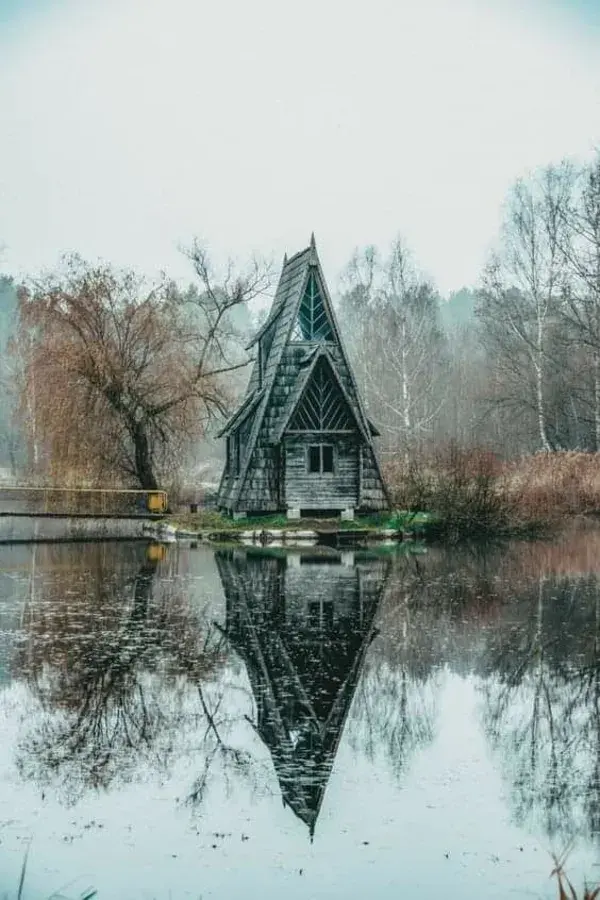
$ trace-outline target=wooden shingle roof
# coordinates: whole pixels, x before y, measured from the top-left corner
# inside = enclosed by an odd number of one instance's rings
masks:
[[[250,413],[254,411],[264,394],[264,390],[255,390],[247,394],[238,410],[230,417],[224,426],[217,434],[219,438],[224,436],[243,421]]]

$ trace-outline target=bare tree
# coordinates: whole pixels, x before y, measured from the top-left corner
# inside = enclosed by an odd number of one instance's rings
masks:
[[[584,348],[591,357],[592,383],[592,416],[595,451],[600,450],[600,150],[594,160],[588,165],[583,167],[578,174],[575,193],[571,203],[564,210],[566,227],[562,234],[564,252],[568,268],[569,277],[565,285],[565,298],[564,315],[570,330],[573,334],[577,345]]]
[[[361,250],[355,249],[342,277],[342,291],[340,309],[345,338],[353,358],[354,366],[363,398],[368,399],[368,382],[367,375],[369,362],[369,349],[366,344],[365,336],[366,326],[374,299],[376,274],[379,267],[379,255],[375,245],[370,245]]]
[[[11,278],[0,274],[0,465],[9,464],[13,478],[16,474],[21,451],[20,438],[15,419],[15,411],[17,402],[16,389],[15,361],[9,350],[14,339],[17,323],[17,301],[15,284]]]
[[[355,363],[369,408],[387,433],[388,450],[395,451],[400,447],[406,452],[417,446],[432,432],[433,422],[442,404],[440,379],[443,338],[438,319],[439,299],[434,287],[418,271],[404,242],[399,237],[391,246],[389,256],[382,260],[372,246],[354,255],[345,273],[345,290],[342,301],[344,317],[352,333]]]
[[[519,180],[510,193],[506,207],[500,246],[485,270],[478,311],[482,324],[485,344],[499,381],[507,393],[498,392],[496,400],[521,408],[531,409],[535,415],[539,445],[545,451],[557,446],[556,435],[551,435],[547,405],[547,383],[553,363],[549,333],[559,317],[565,277],[565,263],[563,251],[563,235],[572,182],[572,169],[566,164],[550,167],[528,180]]]
[[[131,270],[119,271],[106,264],[91,265],[75,255],[65,259],[60,269],[20,291],[20,317],[28,339],[21,394],[25,425],[35,431],[34,447],[39,444],[38,467],[55,478],[84,473],[89,478],[111,475],[153,491],[160,477],[192,438],[202,433],[211,417],[225,413],[230,399],[227,378],[248,362],[234,350],[232,313],[269,286],[269,270],[257,261],[241,275],[230,265],[217,287],[207,254],[196,242],[187,253],[200,283],[182,292],[164,277],[150,284]],[[36,397],[32,415],[31,398]]]

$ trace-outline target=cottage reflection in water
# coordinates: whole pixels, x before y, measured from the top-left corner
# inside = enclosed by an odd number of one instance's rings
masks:
[[[323,552],[289,553],[224,550],[215,554],[226,598],[226,636],[245,663],[256,704],[256,730],[270,751],[284,801],[308,827],[312,837],[366,651],[374,635],[374,618],[389,572],[389,560],[363,554]]]

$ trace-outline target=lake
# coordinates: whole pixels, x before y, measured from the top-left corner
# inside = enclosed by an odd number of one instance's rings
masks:
[[[469,548],[405,547],[350,551],[235,548],[135,542],[0,546],[0,899],[16,897],[23,860],[29,847],[23,900],[79,899],[96,890],[98,900],[361,898],[556,898],[551,855],[571,846],[566,869],[577,888],[600,879],[600,530],[579,526],[552,540]]]

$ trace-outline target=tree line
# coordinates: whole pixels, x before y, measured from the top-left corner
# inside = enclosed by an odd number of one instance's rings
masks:
[[[381,455],[386,460],[412,457],[449,442],[464,448],[484,447],[505,458],[558,449],[600,450],[600,150],[592,160],[579,166],[565,161],[544,168],[514,183],[504,203],[501,232],[478,283],[442,299],[433,282],[422,274],[403,238],[395,239],[386,253],[371,245],[354,251],[334,292],[342,333],[370,416],[381,430]],[[69,255],[53,272],[18,285],[5,275],[0,280],[0,465],[38,480],[110,481],[152,489],[187,469],[215,424],[234,407],[246,383],[248,358],[242,349],[258,318],[252,301],[270,298],[272,268],[263,260],[215,273],[207,251],[196,241],[187,251],[192,282],[184,289],[165,276],[150,281],[135,272]]]
[[[433,283],[420,273],[404,241],[396,239],[386,256],[371,246],[355,252],[345,271],[339,305],[356,371],[373,418],[383,427],[383,455],[418,452],[451,440],[464,447],[484,446],[507,458],[543,450],[600,450],[600,155],[580,167],[566,161],[545,168],[513,184],[504,204],[501,233],[477,286],[464,289],[443,302]]]

